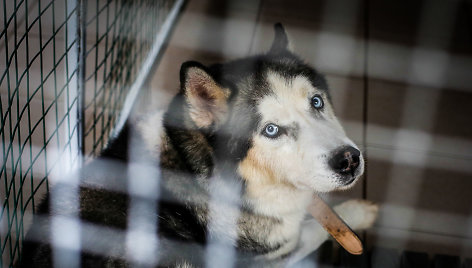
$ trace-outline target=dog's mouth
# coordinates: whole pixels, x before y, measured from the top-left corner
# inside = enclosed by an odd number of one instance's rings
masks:
[[[348,185],[354,184],[354,183],[358,177],[359,176],[355,176],[349,175],[349,178],[347,178],[343,179],[342,186],[350,186]]]
[[[351,173],[345,174],[339,176],[339,182],[340,180],[341,187],[345,188],[347,187],[348,188],[356,183],[359,177],[360,178],[362,176],[363,172],[363,168],[361,167],[358,168],[358,169]]]
[[[349,178],[345,181],[343,182],[343,186],[346,186],[350,185],[355,181],[357,177],[350,175],[349,174],[350,178]]]
[[[345,185],[349,185],[355,182],[361,176],[363,172],[363,168],[359,169],[358,169],[351,173],[352,174],[346,175],[349,177],[345,179]]]

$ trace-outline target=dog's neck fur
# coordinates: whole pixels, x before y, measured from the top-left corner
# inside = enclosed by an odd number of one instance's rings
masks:
[[[290,184],[282,182],[282,178],[278,178],[270,171],[248,166],[246,162],[251,160],[245,159],[241,165],[238,171],[245,182],[246,188],[245,186],[244,197],[249,204],[253,207],[256,212],[266,215],[274,216],[278,218],[283,218],[287,217],[291,218],[298,217],[302,218],[305,214],[306,209],[311,199],[312,192],[305,190],[301,190]]]

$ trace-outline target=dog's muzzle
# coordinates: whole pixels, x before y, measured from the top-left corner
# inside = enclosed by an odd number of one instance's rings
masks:
[[[344,146],[337,149],[332,153],[332,156],[328,162],[333,171],[340,175],[340,179],[342,180],[343,184],[347,185],[351,183],[355,180],[357,174],[356,173],[360,164],[360,156],[361,154],[359,150],[351,146]]]

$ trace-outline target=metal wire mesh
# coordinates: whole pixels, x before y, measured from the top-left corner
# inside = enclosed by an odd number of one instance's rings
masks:
[[[0,247],[2,254],[1,266],[10,266],[19,255],[21,242],[31,221],[31,215],[42,194],[48,190],[48,177],[53,173],[59,174],[81,164],[81,153],[92,155],[100,151],[107,141],[129,89],[147,56],[156,35],[175,1],[129,0],[88,1],[68,0],[3,0],[0,9],[0,103],[0,131],[2,151],[0,178],[0,195],[3,199],[0,214]],[[79,35],[80,25],[85,29]]]
[[[87,66],[85,75],[86,87],[85,103],[86,123],[84,132],[85,138],[85,152],[98,153],[104,146],[120,110],[127,92],[131,84],[135,79],[142,64],[153,42],[153,38],[162,24],[174,1],[162,1],[144,0],[136,1],[124,0],[122,1],[110,1],[106,2],[90,1],[86,18],[87,40],[86,59]]]

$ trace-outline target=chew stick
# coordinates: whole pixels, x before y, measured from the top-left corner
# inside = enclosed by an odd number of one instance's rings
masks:
[[[361,242],[357,236],[350,228],[316,193],[315,193],[312,202],[309,206],[308,209],[309,212],[338,243],[347,251],[352,254],[356,255],[360,255],[363,251],[363,247]]]

